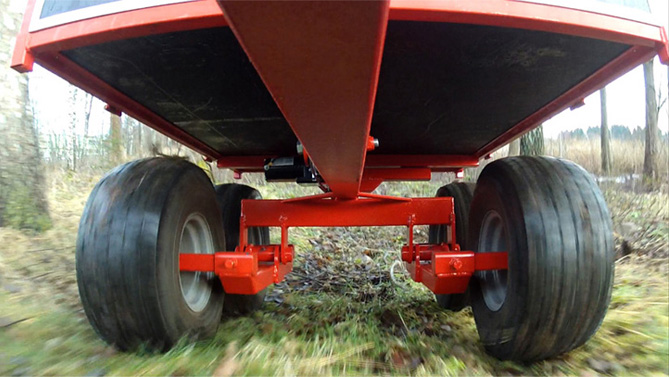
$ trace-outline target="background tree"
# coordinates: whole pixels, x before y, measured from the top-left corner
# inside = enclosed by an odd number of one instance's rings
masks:
[[[601,126],[600,130],[601,146],[601,164],[602,174],[606,175],[610,174],[611,170],[611,157],[610,138],[610,134],[608,126],[607,106],[606,93],[606,89],[605,87],[600,90],[601,114]]]
[[[517,138],[509,144],[508,156],[510,157],[512,156],[516,156],[520,154],[520,138]]]
[[[112,160],[115,165],[120,163],[123,159],[123,150],[122,152],[123,145],[122,128],[121,117],[115,114],[110,114],[110,136],[111,156]]]
[[[38,138],[29,99],[27,75],[21,75],[9,68],[13,47],[13,38],[19,29],[24,4],[7,0],[0,0],[0,13],[3,17],[0,27],[0,93],[0,173],[0,226],[10,226],[23,229],[44,230],[50,226],[47,203],[45,196],[45,185]]]
[[[542,125],[522,136],[520,140],[520,155],[544,155],[544,144],[543,125]]]
[[[652,187],[657,177],[657,164],[659,148],[658,145],[658,115],[659,109],[657,104],[657,100],[655,87],[653,67],[653,59],[643,64],[645,83],[646,109],[646,121],[645,144],[645,148],[643,170],[644,182],[650,187]]]

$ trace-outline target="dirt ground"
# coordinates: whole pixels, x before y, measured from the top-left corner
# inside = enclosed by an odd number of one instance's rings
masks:
[[[78,175],[62,175],[51,179],[49,195],[54,227],[40,236],[0,227],[0,375],[237,375],[585,375],[669,375],[669,276],[668,211],[669,195],[660,192],[639,194],[612,187],[603,189],[614,219],[617,253],[616,278],[610,310],[598,333],[585,345],[569,354],[531,365],[502,362],[487,355],[480,344],[470,309],[457,313],[440,310],[430,292],[409,280],[401,268],[391,270],[406,236],[401,228],[299,229],[292,232],[291,241],[297,246],[296,268],[286,281],[272,288],[262,311],[247,317],[224,318],[215,339],[192,344],[185,342],[166,354],[143,352],[123,354],[101,342],[88,324],[78,299],[74,266],[74,247],[79,217],[91,188],[99,177]],[[393,195],[432,196],[440,182],[409,185],[387,185],[381,189]],[[258,187],[265,197],[286,197],[289,186],[271,185]]]

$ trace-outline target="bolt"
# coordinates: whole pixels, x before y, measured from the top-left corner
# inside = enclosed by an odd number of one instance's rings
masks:
[[[224,266],[227,269],[232,269],[236,266],[236,262],[238,261],[229,259],[225,261]]]
[[[452,268],[457,271],[461,269],[463,266],[463,262],[458,258],[455,258],[451,259],[450,263],[449,263]]]

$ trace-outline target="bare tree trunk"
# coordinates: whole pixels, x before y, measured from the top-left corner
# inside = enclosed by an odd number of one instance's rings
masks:
[[[0,63],[0,136],[0,206],[0,226],[10,226],[21,229],[44,230],[50,226],[43,170],[36,129],[29,99],[27,75],[21,75],[9,68],[13,48],[12,41],[19,28],[22,17],[21,10],[12,9],[10,0],[0,0],[0,13],[4,18],[0,25]]]
[[[140,122],[136,121],[136,133],[137,131],[136,140],[136,152],[137,156],[135,157],[139,158],[143,156],[143,152],[142,147],[143,149],[142,130],[143,126]]]
[[[510,157],[512,156],[516,156],[520,154],[520,138],[517,138],[509,144],[508,156]]]
[[[70,170],[75,171],[77,170],[77,156],[78,152],[77,133],[77,125],[78,117],[77,111],[78,103],[77,96],[79,89],[73,86],[70,86],[69,91],[70,106],[69,117],[70,124],[69,127],[70,151],[68,161],[68,166]]]
[[[654,80],[653,63],[653,59],[643,64],[645,83],[646,109],[646,117],[645,148],[643,174],[645,183],[649,189],[653,187],[657,177],[657,162],[659,149],[658,146],[658,110],[656,93]]]
[[[609,175],[611,171],[611,167],[610,134],[608,126],[607,108],[606,89],[605,87],[600,90],[601,110],[601,126],[600,130],[601,146],[601,167],[603,175]]]
[[[522,136],[520,140],[520,155],[544,155],[544,145],[543,128],[542,124],[535,129]]]
[[[111,159],[114,165],[118,165],[123,160],[122,151],[123,142],[122,137],[121,118],[115,114],[111,114],[110,123],[110,135]]]

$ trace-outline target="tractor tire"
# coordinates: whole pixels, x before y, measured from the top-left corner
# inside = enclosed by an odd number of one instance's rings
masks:
[[[554,158],[520,156],[495,161],[486,166],[477,183],[470,211],[469,242],[475,252],[508,251],[508,271],[478,271],[470,284],[471,303],[480,339],[488,352],[499,359],[529,362],[550,358],[569,351],[585,343],[596,331],[603,320],[610,300],[614,274],[614,250],[611,219],[603,197],[596,183],[584,169],[569,161]]]
[[[213,253],[225,244],[221,219],[212,183],[201,169],[185,160],[173,158],[149,158],[126,163],[111,171],[94,188],[84,209],[79,228],[76,249],[76,269],[79,292],[85,313],[94,330],[108,343],[124,351],[145,347],[151,350],[166,351],[182,338],[202,338],[214,335],[220,320],[224,294],[220,282],[211,273],[179,272],[179,253]]]
[[[241,205],[241,201],[245,199],[262,199],[261,194],[255,189],[249,186],[238,184],[223,184],[215,187],[216,195],[220,208],[226,240],[225,251],[234,251],[239,244]],[[266,289],[254,295],[226,294],[223,307],[223,313],[227,316],[231,316],[246,315],[258,310],[262,307],[266,293]],[[255,245],[266,245],[270,243],[268,227],[251,227],[248,233],[248,243]]]
[[[476,184],[475,183],[455,182],[443,186],[436,192],[436,197],[453,197],[454,201],[454,208],[456,220],[456,240],[462,250],[471,250],[467,242],[469,214],[469,209]],[[460,294],[435,294],[438,305],[445,309],[453,311],[459,311],[468,306],[469,296],[468,290],[464,293]],[[437,244],[450,241],[446,233],[446,225],[431,225],[429,228],[429,244]]]

